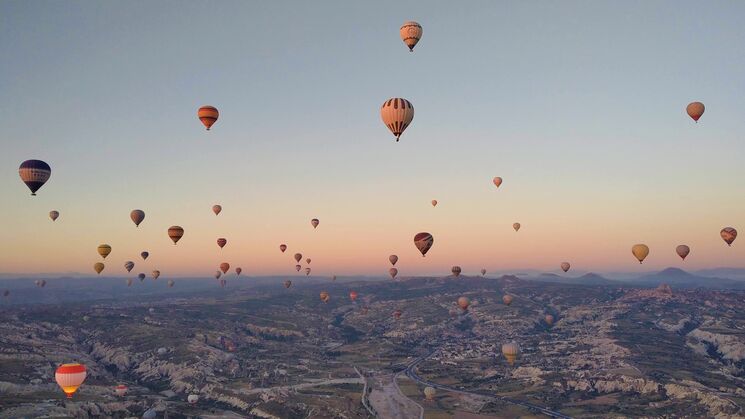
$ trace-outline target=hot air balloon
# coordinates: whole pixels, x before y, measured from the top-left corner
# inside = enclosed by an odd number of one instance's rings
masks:
[[[309,268],[305,268],[305,273],[307,277],[311,272],[311,268],[307,267]]]
[[[678,245],[676,248],[676,253],[684,260],[690,252],[690,250],[689,246],[685,245]]]
[[[170,288],[172,288],[175,282],[171,279],[169,279],[167,283],[167,286]]]
[[[393,280],[394,280],[398,273],[398,269],[394,267],[393,267],[389,269],[389,274]]]
[[[350,298],[352,302],[355,302],[358,297],[358,293],[354,291],[351,291],[349,294]]]
[[[733,243],[737,236],[737,230],[731,227],[725,227],[720,231],[720,235],[722,238],[728,245],[729,247]]]
[[[384,102],[381,108],[381,117],[384,123],[393,134],[398,142],[402,134],[411,123],[414,116],[414,110],[413,106],[408,100],[401,98],[391,98]]]
[[[145,273],[139,273],[138,276],[139,280],[142,282],[146,277]]]
[[[153,270],[151,274],[152,274],[153,279],[156,280],[159,278],[160,274],[161,274],[159,270]]]
[[[287,246],[286,244],[281,244],[279,247],[282,253],[286,252]]]
[[[427,386],[424,390],[423,392],[427,401],[433,401],[436,393],[436,391],[433,387]]]
[[[306,264],[310,264],[311,262],[311,258],[306,258]]]
[[[35,196],[37,191],[47,182],[51,175],[51,169],[48,164],[40,160],[27,160],[22,163],[19,168],[19,174],[22,180],[32,192],[31,195]]]
[[[561,268],[565,273],[566,271],[567,273],[571,266],[570,263],[566,262],[562,262],[560,265]]]
[[[227,244],[227,240],[224,238],[218,238],[217,240],[217,244],[221,249]]]
[[[220,270],[217,270],[214,275],[216,279],[219,279],[221,277],[222,273]]]
[[[134,267],[135,266],[134,262],[130,261],[126,261],[128,262],[125,262],[124,266],[127,271],[127,272],[131,272],[131,271]]]
[[[394,267],[399,259],[397,255],[390,255],[389,257],[389,261]]]
[[[141,251],[141,256],[143,260],[146,260],[149,256],[149,252],[145,251],[143,251],[142,253]]]
[[[320,295],[320,299],[325,303],[327,303],[330,297],[329,298],[329,294],[327,291],[323,291],[318,295]]]
[[[242,269],[241,267],[236,267],[235,271],[237,276],[241,275]]]
[[[521,228],[521,224],[516,222],[517,223],[513,223],[513,229],[517,232]]]
[[[107,244],[102,244],[98,246],[97,250],[100,256],[105,259],[111,252],[112,250],[111,246]]]
[[[219,215],[222,210],[222,209],[221,205],[216,204],[212,206],[212,210],[215,214],[216,216]]]
[[[494,177],[493,180],[494,185],[498,188],[499,188],[503,181],[501,177]]]
[[[224,288],[226,286],[227,282],[225,279],[220,279],[219,282],[220,286]]]
[[[294,254],[294,257],[295,261],[299,263],[302,258],[302,254],[298,253]]]
[[[302,266],[298,264],[299,265],[295,265],[295,268],[298,273],[302,268]]]
[[[207,130],[210,130],[211,126],[216,122],[219,116],[218,109],[212,106],[206,105],[199,108],[198,113],[198,117],[203,124]]]
[[[402,311],[400,310],[396,310],[393,312],[393,316],[397,321],[402,315]]]
[[[485,268],[482,268],[481,271],[482,276],[486,276],[485,275],[487,271]]]
[[[414,243],[417,248],[421,253],[424,258],[427,252],[429,251],[433,244],[434,240],[433,236],[429,233],[425,232],[420,232],[415,235],[414,239]]]
[[[687,113],[696,123],[703,114],[705,110],[704,104],[700,102],[693,102],[688,104],[686,108]]]
[[[452,266],[451,271],[454,277],[459,277],[460,274],[462,270],[461,269],[459,266]]]
[[[131,278],[128,278],[126,281],[128,287],[130,287],[132,285],[133,281]]]
[[[510,365],[514,365],[514,363],[519,353],[519,347],[516,343],[512,342],[513,343],[507,343],[502,345],[502,352],[505,357]]]
[[[462,296],[458,298],[457,303],[460,308],[464,311],[467,311],[470,304],[470,300],[466,297]]]
[[[224,262],[220,264],[219,267],[223,274],[226,274],[230,267],[229,263],[225,262]]]
[[[640,264],[642,263],[649,253],[649,249],[646,245],[642,244],[637,244],[632,247],[632,254],[636,257]]]
[[[59,216],[60,215],[58,211],[54,210],[53,210],[49,212],[49,217],[50,217],[52,221],[56,221],[56,220]]]
[[[99,262],[94,264],[94,270],[99,274],[104,270],[105,266],[103,263],[102,263]]]
[[[168,235],[172,240],[174,243],[175,246],[180,239],[181,239],[184,234],[184,230],[182,227],[178,226],[171,226],[168,230]]]
[[[437,206],[438,202],[437,200],[432,200],[431,203],[432,206],[435,207]]]
[[[128,390],[127,386],[123,385],[117,385],[114,389],[115,394],[120,397],[125,397],[128,391]]]
[[[47,281],[45,280],[41,280],[39,285],[43,288],[47,283]]]
[[[199,396],[196,394],[189,394],[187,398],[188,403],[192,404],[193,405],[197,403],[199,399]]]
[[[145,215],[144,211],[137,209],[131,211],[130,216],[131,219],[137,227],[143,221],[145,217]]]
[[[40,287],[41,281],[39,280],[35,280],[34,282],[37,287]]]
[[[319,224],[319,220],[315,218],[311,220],[311,224],[314,228],[315,230]]]
[[[55,378],[57,383],[62,389],[68,398],[72,398],[74,394],[83,383],[87,375],[86,369],[84,365],[77,363],[69,363],[67,364],[63,364],[58,367],[55,373]]]
[[[400,31],[400,36],[402,40],[406,45],[409,49],[412,53],[414,48],[421,38],[423,32],[422,28],[420,24],[414,21],[407,21],[401,26]]]
[[[505,305],[509,306],[512,302],[513,301],[513,297],[511,295],[507,294],[505,294],[502,298],[503,301]]]
[[[546,314],[544,319],[546,324],[549,326],[552,326],[554,322],[554,316],[550,314]]]
[[[292,281],[291,280],[288,280],[284,281],[284,287],[286,288],[290,288],[292,284]]]

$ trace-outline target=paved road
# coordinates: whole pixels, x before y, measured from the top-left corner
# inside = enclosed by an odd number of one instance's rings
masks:
[[[418,358],[409,363],[403,372],[406,376],[423,385],[447,391],[490,399],[521,406],[535,412],[541,413],[550,417],[562,419],[572,419],[571,417],[528,402],[523,401],[481,392],[466,391],[449,386],[439,384],[425,380],[418,376],[414,370],[417,365],[438,351],[434,351],[426,355]]]

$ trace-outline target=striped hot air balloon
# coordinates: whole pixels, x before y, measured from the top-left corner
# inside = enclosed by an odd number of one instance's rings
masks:
[[[502,345],[502,352],[505,357],[510,365],[513,365],[519,353],[519,346],[515,342],[511,342]]]
[[[67,364],[63,364],[58,367],[55,373],[55,378],[57,383],[62,389],[68,398],[72,398],[74,394],[83,383],[87,375],[86,369],[84,365],[77,363],[69,363]]]
[[[177,243],[182,237],[184,233],[184,229],[182,227],[178,226],[171,226],[168,230],[168,235],[171,239],[173,242],[175,246]]]
[[[420,232],[415,235],[414,239],[414,243],[417,248],[421,253],[424,258],[427,252],[429,251],[433,244],[434,240],[433,236],[429,233],[425,232]]]
[[[206,105],[199,108],[198,113],[198,117],[203,124],[207,130],[210,130],[211,126],[216,122],[219,116],[218,110],[213,106]]]
[[[400,31],[400,36],[402,40],[407,46],[412,53],[414,48],[422,37],[423,31],[422,26],[418,23],[414,21],[407,21],[401,26]]]
[[[31,195],[35,196],[37,191],[48,181],[51,175],[51,167],[46,162],[39,160],[27,160],[22,163],[19,168],[19,174],[22,180],[32,192]]]
[[[411,123],[414,116],[414,109],[412,104],[408,100],[401,98],[391,98],[384,102],[381,108],[381,117],[384,123],[393,134],[398,142],[402,134]]]

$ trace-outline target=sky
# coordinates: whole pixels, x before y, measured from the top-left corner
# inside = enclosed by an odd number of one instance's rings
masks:
[[[745,94],[745,3],[726,1],[565,1],[387,1],[365,2],[343,0],[318,2],[260,1],[1,1],[0,12],[0,273],[92,273],[99,243],[113,246],[104,274],[125,276],[124,260],[136,261],[134,273],[159,269],[164,277],[211,275],[223,260],[251,275],[295,275],[293,253],[312,258],[313,275],[386,274],[389,254],[398,254],[400,276],[450,272],[450,265],[460,265],[465,273],[528,268],[557,272],[563,260],[579,271],[644,271],[671,266],[692,269],[722,266],[745,267],[745,245],[737,241],[729,249],[718,235],[723,226],[745,229]],[[380,120],[379,106],[390,97],[405,97],[415,106],[415,118],[398,143]],[[17,167],[26,159],[41,159],[52,165],[52,178],[33,198],[19,178]],[[399,26],[410,19],[423,25],[423,38],[411,54],[399,38]],[[208,133],[196,117],[196,110],[207,103],[220,109],[220,119]],[[433,233],[436,242],[425,259],[415,249],[412,236],[421,231]],[[648,243],[652,253],[641,267],[629,251],[634,243]],[[691,101],[705,102],[706,112],[697,125],[684,112]],[[175,247],[166,234],[170,225],[182,225],[186,234]],[[146,220],[137,229],[128,217],[135,207],[146,211]],[[673,252],[678,243],[693,249],[684,263]],[[62,214],[55,223],[46,216],[53,208]],[[505,179],[499,190],[490,183],[495,175]],[[224,210],[217,218],[210,209],[218,202]],[[221,251],[215,243],[219,236],[229,241]],[[152,254],[146,263],[138,258],[143,249]],[[318,229],[311,228],[311,218],[320,218]]]

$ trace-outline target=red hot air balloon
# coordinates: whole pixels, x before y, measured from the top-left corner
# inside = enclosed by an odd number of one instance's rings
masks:
[[[690,252],[690,250],[689,246],[685,245],[680,245],[676,247],[676,252],[681,258],[683,261],[687,257]]]
[[[203,124],[207,130],[210,130],[211,126],[216,122],[219,116],[218,110],[213,106],[206,105],[199,108],[198,113],[198,117]]]
[[[700,102],[693,102],[687,105],[686,112],[690,116],[696,123],[703,114],[705,110],[704,104]]]
[[[230,267],[229,263],[225,262],[224,262],[220,264],[220,269],[224,275],[225,275],[230,268]]]
[[[37,191],[47,182],[51,175],[51,168],[46,162],[39,160],[27,160],[22,163],[19,168],[19,174],[22,180],[32,192],[30,195],[35,196]]]
[[[302,258],[302,254],[301,253],[298,253],[294,254],[294,257],[295,261],[299,263]]]
[[[84,365],[77,363],[70,363],[68,364],[63,364],[58,367],[55,373],[55,378],[57,383],[62,389],[68,398],[72,398],[74,394],[82,384],[87,376],[87,372]]]
[[[222,210],[222,209],[221,205],[217,204],[216,204],[214,205],[213,205],[212,209],[216,216],[219,215]]]
[[[352,302],[355,302],[358,297],[358,293],[355,291],[351,291],[349,295]]]
[[[414,239],[414,243],[417,248],[421,253],[424,258],[427,252],[429,251],[433,244],[434,240],[433,236],[429,233],[425,232],[420,232],[415,235]]]
[[[402,311],[400,310],[396,310],[393,312],[393,316],[397,321],[402,315]]]
[[[399,259],[397,255],[390,255],[389,257],[389,261],[394,267]]]
[[[281,244],[279,247],[282,253],[286,252],[287,246],[286,244]]]
[[[224,238],[218,238],[217,241],[217,245],[222,249],[227,244],[227,240]]]

